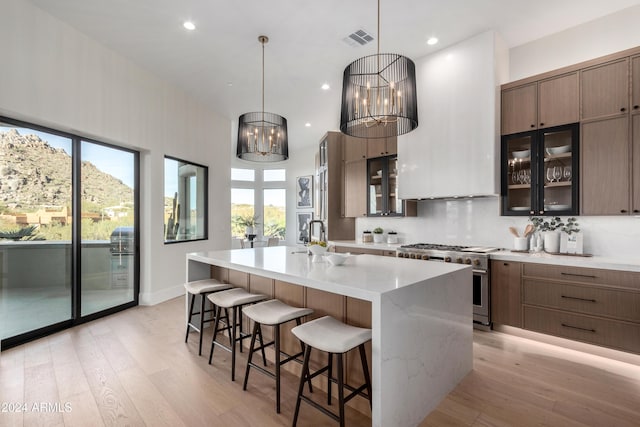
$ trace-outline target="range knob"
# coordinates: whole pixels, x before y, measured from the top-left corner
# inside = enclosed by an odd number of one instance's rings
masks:
[[[444,259],[444,262],[451,262],[451,258],[450,256],[446,256]]]
[[[456,257],[456,262],[461,264],[463,261],[464,260],[460,257],[458,257],[457,259]]]
[[[409,253],[404,253],[402,254],[404,258],[409,258]]]
[[[415,259],[416,258],[416,254],[412,253],[411,252],[410,257],[411,259]]]
[[[480,265],[480,261],[479,259],[475,259],[473,262],[474,267],[475,266],[479,266]]]
[[[429,255],[425,254],[424,253],[421,257],[422,260],[429,260]]]
[[[473,261],[469,258],[466,258],[465,260],[465,264],[469,264],[469,266],[472,262]]]

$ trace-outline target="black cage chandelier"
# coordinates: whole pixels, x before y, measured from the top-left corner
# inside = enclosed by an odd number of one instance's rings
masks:
[[[274,162],[288,159],[288,147],[287,120],[280,115],[264,111],[264,46],[268,41],[268,36],[259,36],[258,39],[262,46],[262,111],[246,113],[239,117],[237,148],[237,157],[244,160],[259,162]]]
[[[378,0],[377,45],[377,54],[357,59],[344,70],[342,95],[340,128],[341,132],[355,137],[372,138],[383,138],[405,134],[415,129],[418,125],[415,65],[411,59],[398,54],[380,53],[380,0]]]

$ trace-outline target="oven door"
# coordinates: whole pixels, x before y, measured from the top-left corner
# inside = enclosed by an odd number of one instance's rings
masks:
[[[473,270],[473,316],[474,324],[478,324],[490,328],[490,317],[489,284],[489,277],[487,271],[479,270]]]

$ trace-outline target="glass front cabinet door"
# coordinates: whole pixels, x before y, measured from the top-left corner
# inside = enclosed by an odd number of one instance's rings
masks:
[[[403,216],[404,212],[404,208],[403,201],[397,197],[398,190],[397,167],[397,156],[388,156],[368,159],[368,192],[367,196],[368,202],[368,216]]]
[[[534,131],[502,136],[501,171],[502,182],[501,189],[503,215],[551,215],[575,215],[579,213],[578,192],[578,166],[579,128],[578,124],[568,125]]]

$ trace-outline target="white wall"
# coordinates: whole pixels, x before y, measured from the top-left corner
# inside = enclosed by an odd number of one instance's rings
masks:
[[[494,246],[512,248],[513,240],[507,229],[510,225],[522,230],[528,221],[527,217],[500,217],[499,197],[477,199],[420,201],[417,218],[357,218],[356,233],[358,239],[363,229],[372,229],[379,226],[388,231],[392,229],[399,232],[399,240],[404,243],[422,242]],[[516,80],[578,62],[587,60],[640,45],[640,33],[637,29],[637,24],[640,20],[640,6],[636,6],[571,29],[510,49],[510,81]],[[640,263],[640,217],[602,217],[580,216],[578,221],[584,234],[584,252],[607,257],[622,257]]]
[[[0,72],[0,114],[141,151],[141,288],[140,303],[153,304],[184,293],[182,284],[186,276],[185,253],[194,251],[228,247],[230,230],[229,193],[229,146],[230,124],[184,93],[136,65],[23,0],[3,0],[0,16],[0,51],[3,57]],[[209,166],[209,241],[163,245],[163,159],[165,154]]]
[[[640,20],[640,4],[598,19],[514,48],[510,49],[510,81],[516,80],[620,51],[640,46],[640,32],[637,27]]]

